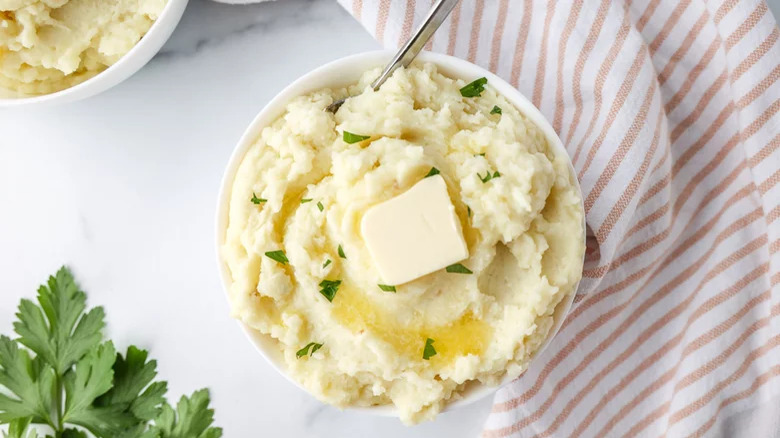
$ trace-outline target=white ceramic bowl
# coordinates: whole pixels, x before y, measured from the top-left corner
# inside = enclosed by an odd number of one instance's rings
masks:
[[[9,98],[0,98],[0,107],[43,106],[76,101],[98,94],[120,83],[142,68],[161,48],[170,36],[181,18],[187,4],[189,0],[168,0],[167,4],[158,18],[139,42],[116,63],[97,75],[75,86],[50,94],[29,97]]]
[[[383,65],[394,55],[388,51],[373,51],[346,57],[332,62],[314,70],[295,81],[283,90],[262,109],[243,134],[230,159],[224,174],[218,199],[216,223],[216,237],[217,259],[225,293],[229,293],[231,282],[230,272],[221,256],[228,221],[229,201],[235,174],[247,150],[254,144],[262,129],[283,114],[287,104],[292,98],[324,88],[339,88],[355,83],[366,70]],[[424,51],[416,58],[420,61],[434,63],[440,72],[450,77],[463,79],[468,82],[481,77],[487,77],[489,85],[506,98],[542,130],[552,148],[558,153],[567,156],[561,141],[550,124],[533,104],[516,89],[494,74],[474,64],[451,56]],[[299,388],[303,388],[288,375],[283,357],[274,339],[248,327],[239,321],[240,326],[250,341],[271,366]],[[495,392],[500,386],[510,382],[506,376],[498,386],[487,386],[477,382],[466,388],[461,398],[447,403],[446,411],[467,405]],[[575,288],[557,306],[554,313],[554,325],[546,342],[536,353],[537,356],[548,344],[560,328],[573,302]],[[392,404],[372,407],[353,407],[349,409],[389,416],[398,415]],[[578,190],[581,194],[574,170],[570,163],[570,172]],[[583,230],[585,226],[583,213]],[[583,247],[585,236],[583,231]]]

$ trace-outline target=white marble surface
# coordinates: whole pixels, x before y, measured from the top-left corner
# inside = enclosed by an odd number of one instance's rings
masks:
[[[40,284],[63,263],[72,267],[91,304],[106,306],[109,334],[123,348],[132,342],[149,350],[158,361],[161,377],[169,380],[171,397],[206,386],[211,389],[218,424],[224,428],[226,438],[263,437],[477,437],[490,407],[490,400],[441,416],[434,422],[407,429],[394,419],[340,411],[321,404],[277,375],[244,339],[236,324],[226,316],[228,311],[217,276],[213,240],[213,221],[218,185],[229,154],[243,130],[263,105],[290,81],[322,63],[352,53],[378,48],[377,43],[332,0],[285,0],[277,3],[246,6],[221,5],[204,0],[192,0],[182,23],[161,54],[130,80],[99,96],[75,104],[43,110],[0,110],[0,333],[9,333],[16,305],[21,297],[32,297]]]

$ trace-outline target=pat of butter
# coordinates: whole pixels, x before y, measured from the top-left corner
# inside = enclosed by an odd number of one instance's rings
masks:
[[[378,270],[384,284],[397,285],[405,283],[468,258],[468,249],[462,234],[461,226],[447,192],[446,183],[440,174],[423,179],[403,194],[370,208],[362,218],[361,227],[362,236]]]

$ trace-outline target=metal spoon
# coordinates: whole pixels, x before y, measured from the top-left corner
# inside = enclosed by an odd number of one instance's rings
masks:
[[[393,73],[399,67],[406,67],[412,62],[435,32],[445,20],[459,0],[438,0],[434,5],[431,11],[419,28],[396,54],[377,79],[372,82],[371,86],[376,92],[381,86]],[[334,102],[325,109],[332,113],[336,112],[346,100],[346,98]]]

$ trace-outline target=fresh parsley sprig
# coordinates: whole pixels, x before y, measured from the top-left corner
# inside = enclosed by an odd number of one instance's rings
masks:
[[[0,336],[0,423],[9,425],[8,438],[34,438],[38,435],[32,424],[47,425],[53,429],[55,438],[87,438],[91,435],[100,438],[220,438],[223,430],[212,426],[214,413],[209,407],[208,390],[197,391],[189,397],[182,397],[175,410],[166,400],[167,382],[156,381],[156,361],[149,359],[146,351],[130,346],[124,355],[117,352],[112,341],[103,342],[104,312],[100,306],[86,311],[86,294],[77,287],[70,271],[63,267],[38,290],[37,303],[24,298],[20,303],[14,329],[19,338],[14,340],[7,336]]]

